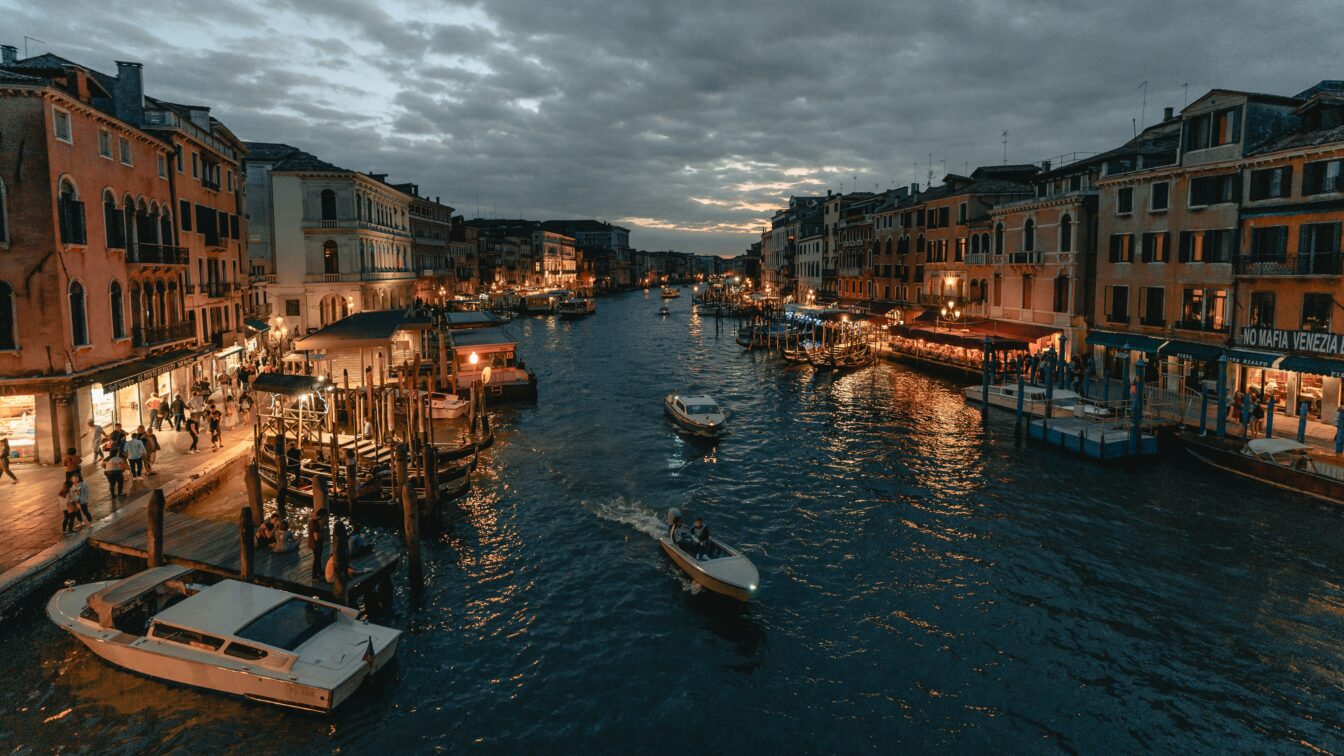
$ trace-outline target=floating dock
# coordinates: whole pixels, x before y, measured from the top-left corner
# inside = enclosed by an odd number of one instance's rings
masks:
[[[163,515],[163,561],[227,578],[242,579],[238,525],[165,511]],[[275,553],[264,547],[257,547],[254,553],[253,582],[298,594],[336,600],[333,584],[311,579],[312,551],[301,544],[297,550],[284,553]],[[384,545],[375,545],[373,549],[350,560],[350,566],[363,573],[352,578],[348,586],[348,603],[353,606],[373,591],[387,590],[389,599],[391,576],[400,561],[400,554]],[[148,527],[145,518],[126,518],[91,533],[86,544],[100,551],[149,560]],[[329,541],[323,557],[329,556],[332,545]]]
[[[1131,452],[1129,429],[1114,425],[1108,426],[1086,421],[1080,418],[1057,418],[1047,421],[1039,419],[1031,420],[1028,425],[1028,437],[1094,459],[1102,461],[1156,455],[1158,446],[1157,438],[1149,434],[1140,434],[1137,456]]]

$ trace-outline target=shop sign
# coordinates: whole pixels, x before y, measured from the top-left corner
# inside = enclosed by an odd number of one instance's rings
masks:
[[[1244,346],[1286,351],[1306,352],[1338,356],[1344,356],[1344,334],[1310,331],[1297,331],[1258,327],[1244,327],[1241,332],[1239,343]]]

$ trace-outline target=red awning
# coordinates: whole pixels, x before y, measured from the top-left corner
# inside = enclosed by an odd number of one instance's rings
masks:
[[[986,334],[964,331],[950,331],[919,327],[913,327],[908,326],[894,326],[892,332],[903,337],[971,349],[983,349]],[[996,336],[990,336],[991,349],[998,351],[1026,350],[1029,342]]]
[[[986,320],[970,326],[973,331],[983,334],[1027,341],[1036,341],[1054,336],[1062,333],[1061,329],[1043,325],[1000,320]]]

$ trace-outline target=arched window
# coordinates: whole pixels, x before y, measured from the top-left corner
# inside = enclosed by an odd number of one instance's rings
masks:
[[[125,237],[121,214],[116,204],[115,195],[109,190],[105,190],[103,197],[103,207],[105,238],[105,245],[107,249],[125,249]]]
[[[324,273],[329,274],[339,274],[339,265],[338,248],[336,242],[332,240],[327,240],[323,246],[323,253]]]
[[[5,243],[9,241],[6,195],[5,188],[3,180],[0,180],[0,243]]]
[[[76,346],[81,346],[90,344],[88,335],[85,291],[81,283],[77,281],[72,281],[69,286],[69,295],[72,343]]]
[[[1061,252],[1067,252],[1072,251],[1073,223],[1070,215],[1066,214],[1062,218],[1060,222],[1060,239],[1059,248]]]
[[[1004,227],[1002,223],[996,225],[994,232],[994,253],[1001,255],[1004,251]]]
[[[980,251],[980,239],[979,235],[972,235],[970,242],[970,253],[973,255],[978,255]]]
[[[7,282],[0,279],[0,350],[17,350],[17,325],[15,297],[13,287]]]
[[[112,335],[114,339],[121,339],[126,337],[123,301],[123,292],[121,284],[114,280],[110,283],[109,294],[111,313]]]
[[[1029,219],[1024,223],[1023,232],[1023,251],[1034,251],[1035,245],[1035,225],[1034,220]]]
[[[166,286],[163,281],[159,281],[156,285],[156,302],[158,309],[156,322],[160,325],[166,325],[169,321],[166,303]]]
[[[989,284],[988,279],[981,279],[981,302],[988,302],[989,296]]]
[[[321,220],[328,220],[332,221],[336,220],[336,197],[334,191],[330,189],[323,189],[320,195],[321,215]]]
[[[80,200],[76,188],[69,179],[63,178],[60,183],[58,202],[58,210],[61,239],[64,244],[82,245],[87,243],[84,206]]]
[[[173,227],[171,215],[165,207],[161,212],[159,226],[159,244],[166,246],[173,246]]]
[[[925,238],[921,233],[917,238],[916,243],[916,253],[920,254],[924,253],[925,249]]]

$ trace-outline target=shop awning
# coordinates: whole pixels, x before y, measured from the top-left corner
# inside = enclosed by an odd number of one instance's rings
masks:
[[[1173,339],[1167,341],[1160,346],[1158,353],[1163,356],[1171,356],[1190,360],[1207,361],[1217,360],[1224,350],[1222,346]]]
[[[906,326],[894,326],[891,331],[903,337],[971,349],[984,349],[986,335],[962,331],[944,331]],[[1010,350],[1024,350],[1028,348],[1028,342],[1000,337],[989,336],[991,350],[1005,351]]]
[[[973,331],[994,336],[1000,336],[1028,341],[1037,341],[1057,335],[1062,333],[1061,329],[1042,325],[992,319],[970,325]]]
[[[386,346],[398,330],[423,330],[431,327],[431,321],[426,317],[411,314],[401,310],[385,310],[355,313],[295,341],[292,348],[297,351],[309,351],[325,349],[348,349]]]
[[[264,373],[255,377],[252,381],[251,386],[254,391],[291,396],[302,395],[318,391],[322,383],[315,377],[304,375],[296,375],[273,373]]]
[[[1237,348],[1227,350],[1225,354],[1227,361],[1251,366],[1271,368],[1277,368],[1280,361],[1285,358],[1282,354]]]
[[[193,349],[183,349],[116,366],[91,374],[88,382],[101,384],[103,392],[111,392],[154,377],[182,366],[190,364],[198,358],[198,352]]]
[[[1087,343],[1096,346],[1110,347],[1123,350],[1136,350],[1148,353],[1156,353],[1164,342],[1164,340],[1138,334],[1121,332],[1099,331],[1090,331],[1085,339]]]
[[[256,333],[263,333],[269,331],[270,325],[264,321],[253,319],[246,319],[244,322],[245,327]]]
[[[1278,367],[1283,370],[1335,377],[1344,377],[1344,360],[1338,360],[1315,356],[1291,354],[1284,357]]]
[[[218,352],[213,356],[217,359],[225,359],[233,355],[241,353],[243,349],[242,346],[235,345],[224,349]]]

